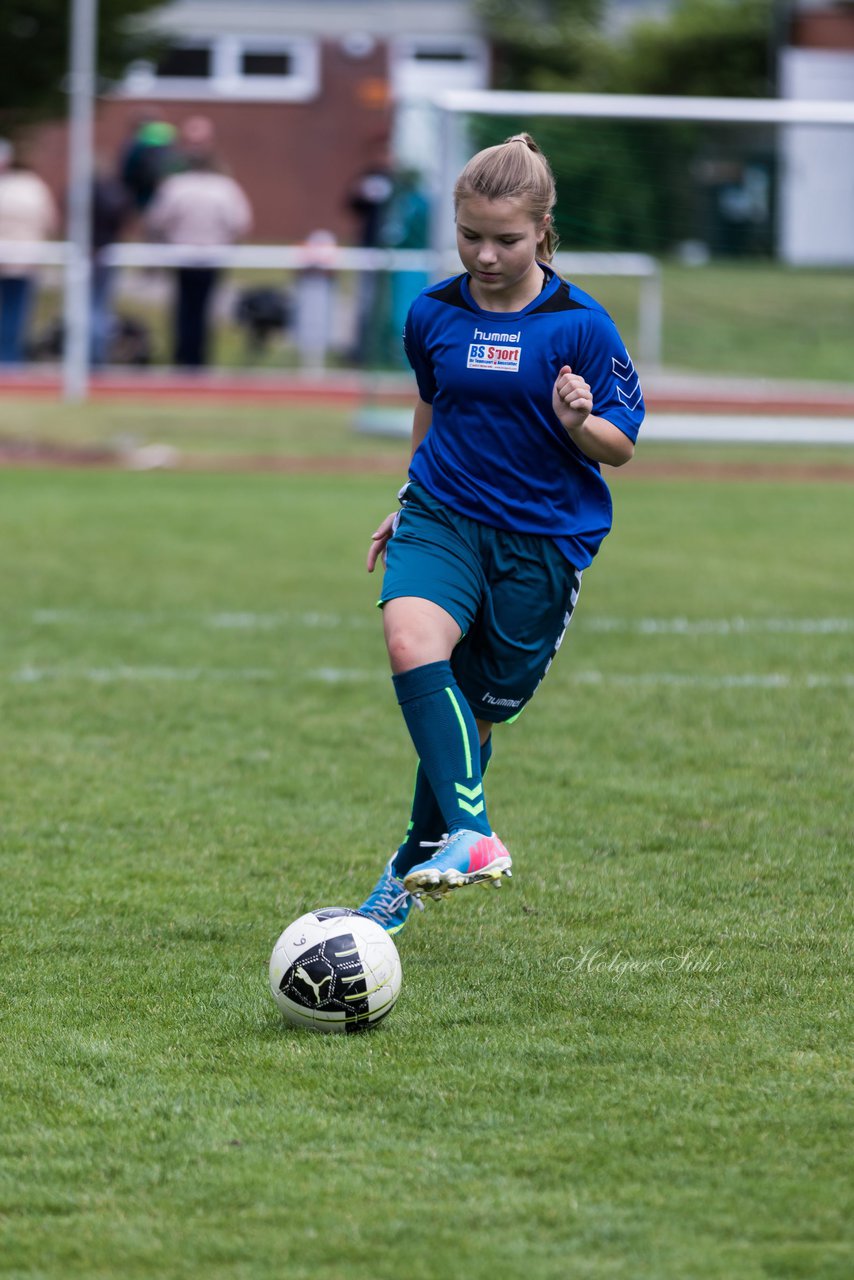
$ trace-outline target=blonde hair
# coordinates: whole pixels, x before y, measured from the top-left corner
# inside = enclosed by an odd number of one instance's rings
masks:
[[[456,211],[461,200],[470,195],[482,195],[491,200],[516,199],[523,203],[530,216],[537,224],[550,215],[556,201],[555,182],[548,160],[530,134],[522,133],[510,137],[500,144],[484,149],[471,158],[458,177],[454,189],[454,206]],[[549,262],[558,247],[558,236],[550,219],[541,242],[540,257]]]

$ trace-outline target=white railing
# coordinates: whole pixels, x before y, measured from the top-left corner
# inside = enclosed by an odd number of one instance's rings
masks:
[[[524,114],[589,118],[749,124],[847,126],[854,125],[854,102],[841,100],[772,99],[582,93],[563,93],[487,90],[447,90],[437,98],[437,105],[447,112],[498,115]]]
[[[297,273],[384,272],[411,271],[424,273],[437,280],[460,270],[459,259],[454,251],[371,249],[347,248],[332,244],[199,246],[150,243],[120,242],[99,251],[98,261],[117,268],[141,269],[210,266],[226,269],[278,270]],[[637,253],[581,253],[561,252],[554,259],[555,268],[564,276],[611,276],[635,278],[640,281],[638,313],[638,359],[648,370],[661,366],[663,303],[660,265],[654,257]],[[0,241],[0,265],[44,265],[64,267],[67,275],[84,270],[88,278],[89,264],[80,260],[71,242],[44,242]],[[88,313],[69,319],[85,328],[85,341],[76,345],[66,342],[64,360],[69,361],[71,350],[88,350]],[[314,351],[313,360],[315,367],[325,364],[325,353]]]

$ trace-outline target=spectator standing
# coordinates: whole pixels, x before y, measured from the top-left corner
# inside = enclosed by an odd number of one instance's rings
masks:
[[[182,171],[192,166],[196,159],[206,159],[212,157],[215,151],[215,133],[212,121],[203,115],[193,115],[181,122],[179,133],[179,144],[174,156],[172,172]]]
[[[385,245],[385,219],[394,191],[394,177],[388,142],[383,138],[375,145],[375,156],[366,169],[357,176],[348,194],[347,205],[357,220],[356,244],[359,248],[374,249]],[[353,355],[356,364],[366,365],[379,355],[384,344],[379,331],[382,317],[383,305],[380,273],[362,270],[358,275],[356,297],[356,334]]]
[[[92,266],[91,290],[92,306],[90,344],[90,357],[92,365],[96,367],[107,363],[115,324],[112,308],[112,290],[115,270],[104,261],[103,249],[117,241],[132,209],[131,200],[125,187],[120,180],[103,166],[98,165],[93,183],[92,198]]]
[[[167,177],[160,186],[148,210],[146,221],[150,235],[168,243],[206,249],[213,249],[234,243],[248,234],[252,224],[252,211],[246,194],[236,181],[219,170],[209,136],[208,145],[188,147],[184,154],[185,170]],[[208,363],[211,305],[220,270],[212,263],[205,263],[201,254],[199,264],[177,267],[173,316],[173,362],[184,367],[201,367]]]
[[[119,178],[128,193],[137,212],[144,213],[151,202],[161,181],[178,167],[178,155],[176,145],[177,132],[172,124],[150,116],[145,116],[137,121],[133,128],[132,134],[119,159]]]
[[[396,174],[393,194],[387,211],[383,236],[384,242],[389,248],[407,250],[425,250],[429,243],[429,202],[422,188],[420,175],[414,169],[402,169]],[[399,337],[403,331],[409,309],[416,296],[429,285],[430,279],[428,272],[408,269],[394,271],[391,275],[390,322],[394,343],[389,345],[394,363],[405,363]]]
[[[0,140],[0,241],[43,242],[56,232],[59,222],[55,201],[46,183],[37,175],[15,160],[14,148],[7,140]],[[24,359],[26,339],[37,277],[37,264],[0,261],[0,364],[18,364]]]

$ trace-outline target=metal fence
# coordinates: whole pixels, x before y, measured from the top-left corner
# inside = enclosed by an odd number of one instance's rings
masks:
[[[98,263],[115,268],[139,269],[192,267],[293,272],[304,285],[309,279],[331,282],[343,273],[371,273],[419,272],[436,281],[459,270],[457,254],[431,251],[344,248],[333,244],[257,245],[206,247],[127,242],[114,244],[98,252]],[[69,242],[39,242],[0,241],[0,266],[60,266],[64,274],[64,321],[66,337],[63,349],[63,382],[68,398],[78,398],[87,391],[90,312],[87,302],[92,262]],[[565,277],[583,276],[632,278],[638,280],[638,358],[648,370],[658,368],[661,362],[663,305],[661,271],[656,258],[637,253],[558,253],[553,266]],[[321,336],[300,351],[301,364],[323,369],[329,353]],[[328,306],[328,299],[304,289],[299,292],[298,306]],[[323,325],[304,315],[304,330],[323,335]]]

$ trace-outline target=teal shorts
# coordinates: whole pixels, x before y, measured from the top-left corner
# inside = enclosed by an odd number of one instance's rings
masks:
[[[399,597],[419,597],[437,604],[454,618],[463,634],[450,659],[456,680],[477,718],[497,723],[513,720],[533,696],[559,648],[577,601],[582,574],[567,561],[549,537],[497,529],[455,512],[431,496],[423,487],[413,482],[405,489],[405,501],[386,552],[386,566],[380,605]]]

